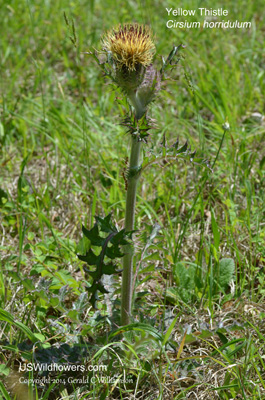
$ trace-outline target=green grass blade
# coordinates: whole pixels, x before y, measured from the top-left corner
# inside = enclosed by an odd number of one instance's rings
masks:
[[[10,313],[2,309],[0,309],[0,320],[5,321],[15,326],[25,333],[32,342],[34,343],[38,341],[40,340],[34,335],[34,334],[27,326],[20,322],[15,320]]]

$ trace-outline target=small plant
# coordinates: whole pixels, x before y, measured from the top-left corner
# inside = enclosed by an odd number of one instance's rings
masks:
[[[173,304],[177,304],[180,300],[186,304],[190,304],[193,300],[200,299],[208,286],[214,296],[220,293],[220,292],[225,294],[225,292],[233,281],[235,267],[233,259],[229,258],[223,258],[219,261],[215,263],[213,270],[214,269],[213,277],[209,276],[207,280],[207,271],[204,272],[200,279],[197,273],[197,270],[202,268],[190,263],[187,267],[184,262],[177,262],[172,267],[173,277],[175,286],[171,287],[167,289],[167,300]]]

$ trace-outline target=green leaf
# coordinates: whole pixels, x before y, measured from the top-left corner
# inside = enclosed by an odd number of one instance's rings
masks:
[[[112,247],[107,247],[106,249],[106,253],[105,253],[107,257],[111,259],[120,258],[124,256],[124,253],[121,252],[118,246],[110,246]]]
[[[230,351],[234,351],[234,349],[238,348],[235,345],[235,344],[240,343],[240,347],[242,343],[243,338],[236,338],[238,339],[233,339],[230,341],[227,340],[223,345],[218,348],[218,350],[214,350],[211,354],[211,356],[214,356],[219,353],[222,353],[224,349],[228,349]]]
[[[102,283],[94,281],[92,285],[90,287],[86,287],[87,291],[92,294],[90,300],[90,301],[94,308],[95,306],[95,302],[98,298],[97,295],[97,291],[101,292],[101,293],[105,294],[109,293],[104,287]]]
[[[0,390],[4,396],[4,399],[7,400],[12,400],[4,386],[2,382],[0,382]]]
[[[85,255],[89,250],[91,246],[91,241],[84,236],[83,236],[79,241],[76,246],[76,250],[75,248],[76,253],[83,255]]]
[[[28,233],[27,237],[29,241],[33,240],[35,236],[35,233],[33,232],[28,232]]]
[[[59,305],[60,301],[59,297],[51,297],[50,300],[50,305],[54,308],[55,308]]]
[[[87,268],[88,267],[83,267],[84,271],[89,275],[91,276],[94,281],[98,281],[100,278],[102,274],[101,270],[98,267],[97,269],[93,271]]]
[[[228,340],[225,335],[221,332],[217,330],[216,332],[220,339],[223,344],[225,344],[229,341]]]
[[[174,305],[178,304],[179,300],[178,289],[175,287],[169,287],[171,288],[167,288],[166,295],[166,300],[170,302],[170,303]]]
[[[111,339],[117,335],[121,334],[122,333],[130,331],[140,331],[146,334],[149,334],[154,337],[157,341],[161,341],[161,343],[163,339],[162,336],[158,330],[151,326],[147,324],[141,323],[136,323],[128,325],[127,325],[120,328],[113,332],[109,335],[109,339]]]
[[[218,282],[221,288],[224,290],[228,287],[229,283],[232,281],[235,269],[235,267],[234,260],[230,258],[224,258],[220,260],[219,265],[219,271]]]
[[[87,262],[88,265],[98,265],[98,264],[100,260],[100,255],[98,256],[97,257],[91,249],[86,253],[86,255],[85,256],[81,255],[77,255],[80,260],[86,262]]]
[[[170,336],[175,326],[175,325],[179,318],[179,314],[181,313],[178,313],[178,314],[174,319],[170,325],[165,335],[163,340],[162,345],[165,345],[169,339]]]
[[[34,343],[40,340],[34,335],[34,334],[27,326],[20,322],[15,320],[11,314],[6,311],[2,309],[0,309],[0,320],[5,321],[15,326],[24,332],[33,343]]]
[[[10,370],[9,369],[5,364],[0,364],[0,374],[2,374],[6,376],[8,376]]]
[[[184,263],[179,262],[173,265],[173,277],[178,288],[177,293],[184,302],[189,302],[191,299],[195,285],[194,281],[195,275],[195,267],[191,265],[187,267],[182,264]]]
[[[174,46],[168,57],[166,61],[167,64],[171,63],[173,59],[177,53],[177,52],[179,48],[179,46]]]
[[[115,245],[124,245],[129,244],[129,241],[124,238],[127,236],[128,236],[128,232],[126,233],[125,234],[125,229],[122,229],[121,231],[116,234],[116,235],[111,238],[110,242]]]
[[[31,279],[27,278],[23,280],[22,279],[22,283],[25,288],[30,291],[35,290],[35,286],[32,281]]]
[[[82,231],[85,237],[90,240],[91,244],[94,246],[102,246],[104,242],[105,239],[99,236],[99,230],[97,225],[95,224],[93,228],[90,230],[86,229],[83,225],[82,227]]]
[[[184,145],[178,150],[176,151],[176,155],[183,153],[185,153],[187,151],[188,147],[188,141],[186,141]]]
[[[97,248],[96,253],[90,248],[85,255],[78,254],[78,258],[82,261],[86,262],[89,266],[96,266],[94,270],[83,266],[84,271],[93,279],[91,286],[87,287],[87,290],[91,295],[89,300],[94,308],[97,300],[97,291],[104,293],[108,293],[103,284],[101,279],[103,275],[110,275],[120,272],[116,267],[114,263],[105,263],[105,256],[113,260],[117,258],[121,258],[124,254],[121,252],[120,245],[124,245],[128,244],[127,238],[131,236],[132,232],[127,233],[124,229],[119,232],[111,221],[111,214],[110,214],[104,218],[98,217],[100,216],[95,217],[96,221],[95,225],[91,230],[87,230],[84,226],[82,228],[83,234],[86,239],[90,241],[90,247],[97,246],[102,248],[100,254]]]
[[[96,222],[99,226],[101,231],[104,232],[108,233],[113,232],[117,232],[117,231],[114,225],[112,224],[111,219],[111,214],[110,214],[104,218],[99,217],[95,217],[96,221]]]
[[[204,340],[209,338],[213,336],[215,334],[209,330],[203,330],[201,333],[197,334],[187,334],[185,338],[185,344],[189,344],[195,342],[200,339],[204,339]]]
[[[8,195],[1,187],[0,189],[0,207],[2,207],[8,199]]]
[[[14,354],[19,354],[20,351],[16,345],[12,345],[9,344],[5,345],[1,345],[1,350],[6,350],[16,353]]]
[[[122,271],[120,270],[116,270],[116,265],[114,265],[111,261],[110,263],[103,265],[102,270],[102,274],[109,275],[116,274]]]
[[[36,333],[35,336],[40,342],[44,342],[45,340],[45,336],[39,333]]]

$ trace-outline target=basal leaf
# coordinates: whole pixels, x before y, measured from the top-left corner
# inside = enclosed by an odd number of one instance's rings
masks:
[[[166,294],[166,300],[170,302],[170,303],[174,305],[178,304],[179,300],[178,289],[175,287],[171,287],[167,289]]]
[[[188,302],[191,300],[195,285],[194,281],[195,275],[195,267],[191,265],[187,267],[183,264],[183,263],[179,262],[174,265],[173,266],[173,276],[176,284],[178,288],[177,293],[177,294],[184,302]]]
[[[232,281],[235,269],[235,267],[234,260],[230,258],[224,258],[220,260],[219,265],[219,271],[218,282],[221,288],[224,290],[228,287],[229,283]]]
[[[158,341],[163,341],[163,338],[159,331],[155,328],[150,325],[142,323],[132,323],[134,324],[127,325],[120,328],[116,330],[109,335],[109,339],[111,339],[117,335],[129,331],[138,331],[142,332],[146,334],[150,334],[152,336]]]

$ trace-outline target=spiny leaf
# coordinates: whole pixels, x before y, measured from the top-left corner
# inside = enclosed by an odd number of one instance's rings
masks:
[[[194,152],[190,153],[190,160],[192,163],[196,154],[196,149]]]
[[[101,231],[104,232],[108,233],[111,232],[117,232],[117,230],[113,224],[112,225],[111,218],[111,214],[110,214],[104,218],[99,217],[95,217],[96,221],[96,222],[99,226]]]
[[[121,231],[116,234],[116,235],[111,238],[110,242],[114,245],[124,245],[129,244],[129,241],[125,239],[125,234],[126,236],[125,229],[122,229]]]
[[[90,248],[85,255],[78,255],[78,258],[82,261],[86,262],[90,267],[95,266],[94,270],[84,266],[84,270],[93,280],[91,286],[87,287],[87,290],[91,295],[89,300],[93,307],[96,307],[97,296],[97,292],[108,293],[102,282],[103,275],[110,275],[118,273],[122,271],[116,269],[116,265],[112,262],[104,263],[105,256],[113,260],[117,258],[121,258],[124,254],[120,251],[120,245],[125,245],[129,243],[127,239],[131,238],[132,232],[127,233],[125,230],[118,231],[111,220],[111,214],[110,214],[104,218],[99,217],[95,217],[96,222],[93,228],[89,230],[82,226],[83,235],[90,241],[91,246],[101,247],[100,254],[96,253]]]
[[[103,284],[102,284],[98,282],[97,283],[93,282],[93,284],[89,287],[87,287],[87,291],[91,293],[95,293],[97,290],[101,292],[102,293],[110,293],[104,288]]]
[[[96,303],[99,299],[97,294],[97,290],[95,290],[92,294],[90,298],[90,302],[93,308],[97,309],[96,304]]]
[[[184,145],[176,152],[177,155],[183,153],[185,153],[187,151],[188,147],[188,141],[186,141]]]
[[[91,245],[95,246],[99,246],[101,247],[104,242],[105,239],[101,237],[100,238],[98,227],[99,226],[95,224],[93,228],[90,230],[86,229],[83,225],[82,227],[82,231],[85,237],[89,239],[91,243]]]
[[[85,256],[81,255],[77,255],[80,260],[86,262],[90,265],[98,265],[98,264],[100,260],[100,256],[96,256],[92,250],[90,249],[86,254]]]
[[[172,147],[176,149],[177,151],[179,143],[179,139],[178,137],[175,143],[174,143]]]
[[[201,157],[196,157],[195,159],[196,154],[196,150],[192,151],[187,140],[179,149],[179,139],[177,139],[175,143],[169,148],[167,145],[165,135],[161,144],[159,159],[164,158],[166,162],[168,162],[175,157],[176,161],[180,158],[185,159],[193,164],[202,166],[206,166],[208,168],[212,171],[212,169],[209,160],[206,160]],[[142,169],[145,169],[146,165],[150,165],[154,162],[156,162],[158,156],[153,155],[153,159],[144,160],[142,165]]]
[[[89,274],[93,279],[94,281],[98,281],[101,277],[101,271],[98,269],[94,271],[92,271],[86,267],[83,268],[85,272]]]
[[[105,263],[102,268],[102,274],[106,275],[110,275],[119,273],[123,270],[116,270],[116,265],[115,265],[111,262],[105,265]]]
[[[110,246],[112,247],[107,247],[105,255],[111,259],[113,259],[123,257],[124,253],[122,253],[119,249],[119,247],[115,246]]]

